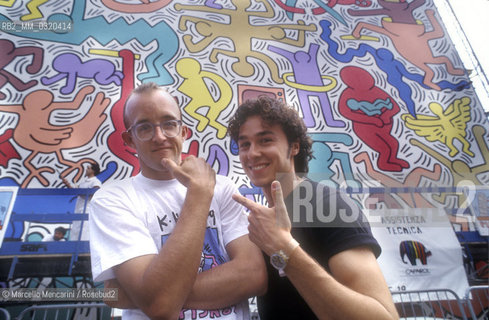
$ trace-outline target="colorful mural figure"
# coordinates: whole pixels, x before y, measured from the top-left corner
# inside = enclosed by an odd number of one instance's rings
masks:
[[[29,12],[29,14],[23,15],[21,18],[22,21],[27,21],[40,18],[44,18],[42,13],[39,9],[39,5],[40,6],[48,1],[49,0],[34,0],[29,2],[28,2],[26,6]]]
[[[343,68],[340,72],[340,76],[342,80],[348,87],[342,92],[338,102],[339,106],[339,112],[346,118],[352,121],[353,130],[360,139],[367,145],[378,153],[377,165],[380,170],[387,171],[401,171],[402,169],[410,167],[409,163],[399,158],[398,155],[399,144],[397,138],[393,137],[391,133],[393,126],[393,117],[401,110],[396,102],[384,91],[376,86],[374,79],[368,72],[358,67],[351,66]]]
[[[142,0],[137,4],[127,4],[114,0],[101,0],[102,4],[108,8],[118,12],[133,13],[149,13],[154,12],[163,8],[169,4],[172,0],[160,0],[151,2],[147,0]]]
[[[52,64],[52,68],[58,73],[50,78],[46,76],[41,78],[42,84],[48,86],[54,83],[66,80],[65,85],[60,90],[61,93],[66,95],[72,93],[76,86],[77,78],[85,78],[92,79],[97,83],[101,85],[106,85],[112,83],[120,86],[123,76],[121,72],[117,71],[113,63],[102,59],[94,59],[84,62],[76,55],[71,53],[65,53],[55,57]]]
[[[417,24],[418,22],[414,15],[414,10],[424,5],[426,0],[414,0],[410,2],[406,1],[399,1],[377,0],[377,3],[381,8],[363,10],[348,9],[347,11],[349,15],[354,16],[370,16],[385,15],[389,18],[386,20],[396,23],[413,24]]]
[[[41,32],[27,31],[22,34],[22,38],[26,38],[44,41],[51,41],[59,44],[68,44],[79,45],[92,39],[104,46],[114,41],[122,45],[135,40],[142,46],[147,46],[152,42],[157,42],[157,47],[148,55],[146,63],[148,72],[139,72],[137,76],[140,81],[153,81],[163,85],[171,83],[171,77],[163,66],[174,54],[178,46],[178,40],[175,33],[163,20],[153,25],[143,18],[131,24],[120,18],[110,22],[103,16],[96,16],[92,18],[85,18],[85,14],[90,6],[90,0],[70,1],[59,1],[64,4],[61,8],[71,8],[70,14],[63,11],[50,14],[44,14],[45,20],[53,25],[46,24],[46,29],[51,27],[52,31]],[[16,21],[2,12],[0,16],[0,22],[12,24]],[[64,22],[63,30],[54,30],[55,22]],[[17,33],[8,28],[2,32]],[[20,4],[26,1],[16,1]],[[163,46],[160,42],[164,42]]]
[[[107,142],[108,147],[113,154],[131,166],[130,175],[136,175],[139,170],[139,164],[134,150],[125,144],[122,138],[122,134],[126,129],[123,119],[123,110],[125,102],[134,88],[135,86],[135,64],[136,56],[131,50],[123,49],[118,52],[102,50],[95,51],[104,54],[113,54],[118,57],[122,58],[122,72],[123,76],[120,96],[111,108],[110,115],[111,120],[114,130],[108,135]]]
[[[481,180],[480,174],[489,171],[489,148],[487,142],[487,137],[485,138],[487,131],[483,126],[476,125],[472,127],[472,133],[475,138],[477,146],[481,153],[483,162],[472,166],[468,163],[458,159],[452,160],[438,151],[433,147],[428,146],[422,143],[418,140],[414,138],[410,139],[411,144],[418,147],[444,165],[451,172],[452,184],[451,186],[456,187],[463,185],[467,182],[471,183],[473,185],[481,185],[488,184]],[[453,193],[442,193],[440,196],[432,197],[443,204],[449,195],[453,195]],[[462,206],[465,202],[465,195],[462,193],[457,194],[458,202],[458,206]]]
[[[207,126],[211,126],[217,130],[217,138],[222,139],[226,136],[227,127],[221,122],[217,120],[223,110],[229,106],[232,98],[232,87],[221,77],[214,73],[203,70],[200,64],[196,59],[184,58],[179,60],[176,66],[176,71],[180,76],[184,78],[183,82],[178,88],[179,91],[191,98],[190,102],[184,106],[183,110],[194,119],[198,119],[197,131],[202,132]],[[217,99],[214,98],[208,88],[205,80],[213,81],[217,88],[219,96]],[[205,115],[201,115],[197,110],[203,108],[209,109]]]
[[[31,151],[30,155],[23,161],[24,167],[29,171],[29,175],[24,180],[21,186],[27,187],[32,178],[37,178],[44,187],[49,185],[49,181],[40,174],[43,172],[56,173],[51,166],[37,168],[32,165],[31,160],[40,153],[55,153],[60,164],[69,167],[60,173],[60,177],[64,177],[76,170],[75,182],[79,180],[83,173],[83,163],[94,161],[90,158],[84,158],[74,162],[65,159],[62,153],[64,149],[76,148],[86,145],[95,135],[97,130],[107,117],[105,111],[111,101],[101,92],[97,93],[91,105],[90,109],[80,121],[67,125],[55,125],[50,122],[51,113],[58,110],[76,110],[80,108],[85,98],[96,89],[92,86],[86,86],[80,90],[72,101],[55,101],[52,93],[46,90],[33,91],[24,98],[22,105],[0,105],[0,111],[15,113],[19,118],[12,137],[14,141],[24,149]]]
[[[487,118],[451,41],[431,0],[293,0],[180,0],[129,1],[107,0],[0,1],[0,185],[13,184],[28,188],[60,188],[59,175],[75,181],[79,179],[83,162],[100,162],[107,181],[116,181],[138,173],[137,153],[122,142],[121,134],[126,130],[123,119],[124,102],[134,87],[143,82],[153,81],[171,91],[180,100],[184,122],[194,128],[184,145],[185,154],[204,157],[217,172],[228,176],[240,186],[252,187],[239,164],[232,142],[226,134],[228,120],[243,100],[265,94],[284,100],[303,116],[313,139],[314,158],[310,163],[311,174],[331,186],[361,188],[373,181],[384,187],[421,187],[427,181],[435,186],[456,187],[466,180],[476,185],[489,185],[489,155]],[[419,205],[455,208],[467,200],[462,194],[446,192],[413,197],[369,195],[390,208],[401,208]],[[463,221],[463,229],[473,228]]]
[[[333,114],[332,107],[326,93],[336,86],[336,80],[328,76],[322,76],[317,64],[317,57],[319,45],[315,44],[311,44],[308,51],[298,51],[293,53],[281,48],[270,45],[268,50],[286,57],[292,64],[293,73],[284,73],[282,77],[285,83],[291,87],[296,88],[298,97],[301,107],[304,121],[307,127],[315,127],[316,123],[315,119],[312,113],[311,97],[316,97],[320,102],[323,115],[327,125],[331,127],[345,127],[344,121],[334,119]],[[295,82],[290,81],[287,77],[292,76],[295,78]],[[330,83],[323,85],[323,79],[327,79]]]
[[[379,170],[376,170],[372,164],[367,152],[362,152],[354,157],[354,161],[357,163],[364,163],[366,172],[367,175],[374,181],[389,189],[397,188],[399,190],[418,187],[420,186],[421,179],[429,179],[433,181],[439,181],[441,174],[441,167],[439,164],[435,164],[433,170],[429,170],[424,168],[419,167],[412,170],[403,181],[399,181],[393,178]],[[434,207],[422,194],[413,192],[407,192],[395,193],[395,197],[390,193],[386,192],[381,194],[371,194],[368,196],[376,199],[375,204],[382,202],[386,204],[388,208],[397,209],[404,208],[406,203],[411,208],[430,208]]]
[[[8,167],[8,163],[10,159],[21,159],[20,155],[18,153],[9,141],[12,138],[14,130],[12,129],[8,129],[1,135],[0,136],[0,166],[2,166],[6,169]]]
[[[420,69],[425,73],[423,83],[433,89],[438,90],[442,90],[437,84],[433,83],[434,71],[429,64],[444,64],[451,75],[464,75],[464,69],[456,68],[448,57],[444,56],[439,56],[435,57],[429,44],[429,41],[443,37],[444,33],[442,27],[436,18],[434,10],[426,10],[425,13],[429,20],[433,30],[428,32],[428,28],[423,23],[419,24],[414,24],[409,22],[405,22],[406,12],[401,6],[400,11],[394,10],[389,10],[390,14],[390,19],[382,19],[381,26],[371,24],[363,22],[358,23],[353,30],[352,34],[355,39],[361,39],[361,32],[365,29],[385,35],[391,40],[398,53],[408,61]],[[379,3],[386,5],[387,1],[380,1]],[[368,15],[373,13],[369,10]],[[356,10],[357,15],[361,14]]]
[[[353,143],[353,139],[348,135],[340,133],[313,133],[311,136],[313,140],[312,148],[313,152],[313,158],[309,163],[309,175],[313,180],[320,181],[323,183],[332,187],[338,187],[340,186],[331,179],[335,174],[331,167],[335,161],[340,163],[339,164],[347,186],[355,188],[361,187],[361,182],[357,180],[353,171],[349,155],[345,152],[333,151],[327,143],[340,143],[346,146],[351,146]]]
[[[6,69],[7,66],[19,56],[32,56],[32,62],[24,68],[26,72],[31,75],[39,72],[42,66],[43,58],[43,49],[33,46],[28,46],[16,47],[12,41],[4,39],[0,39],[0,89],[8,83],[18,91],[24,91],[38,84],[36,80],[32,80],[25,82],[19,79],[19,76],[13,74]],[[5,93],[0,92],[0,99],[5,99],[6,97]]]
[[[209,60],[214,63],[218,62],[218,55],[223,55],[239,59],[231,64],[231,69],[240,76],[249,77],[254,74],[255,67],[248,59],[253,58],[267,65],[272,79],[277,83],[284,82],[279,76],[278,68],[273,60],[267,55],[252,49],[252,39],[269,40],[300,47],[304,46],[306,31],[315,31],[317,27],[313,24],[305,25],[301,19],[295,24],[272,24],[258,25],[251,22],[250,17],[272,18],[276,15],[269,1],[263,0],[258,1],[265,7],[266,11],[254,11],[248,10],[251,6],[251,1],[233,0],[232,3],[236,9],[217,9],[206,7],[176,4],[175,10],[191,10],[195,12],[207,12],[229,16],[229,24],[217,22],[212,20],[183,15],[179,22],[179,30],[184,31],[188,30],[187,22],[193,22],[197,31],[204,38],[193,42],[193,36],[188,34],[183,36],[183,41],[190,52],[199,52],[207,48],[211,43],[220,38],[230,39],[233,43],[234,50],[230,50],[218,48],[213,48],[209,56]],[[298,35],[296,39],[287,37],[287,30],[297,30]]]
[[[337,43],[332,37],[331,22],[324,20],[319,22],[323,30],[321,37],[328,45],[327,49],[329,54],[337,60],[344,63],[352,63],[355,58],[366,58],[371,55],[378,67],[387,75],[386,79],[388,83],[399,90],[399,95],[403,101],[411,115],[416,116],[416,104],[413,95],[414,90],[407,80],[414,81],[424,88],[429,89],[430,87],[423,83],[424,79],[423,75],[417,73],[409,70],[401,59],[390,50],[383,47],[377,48],[373,46],[362,43],[356,47],[348,47],[343,53],[339,48],[345,44]],[[441,80],[435,84],[442,89],[450,89],[455,91],[459,91],[470,87],[470,82],[466,80],[461,80],[456,82],[452,82],[448,80]],[[342,39],[356,39],[349,36],[341,36]],[[367,37],[366,39],[378,41],[378,38]]]
[[[427,141],[439,141],[445,144],[450,150],[449,156],[453,157],[460,152],[453,143],[456,138],[463,146],[463,151],[473,158],[474,154],[470,149],[470,145],[466,138],[466,131],[467,123],[470,119],[470,98],[464,97],[461,99],[456,99],[445,111],[440,104],[433,102],[429,104],[429,108],[433,112],[434,116],[424,115],[419,115],[415,118],[407,114],[401,116],[405,123],[406,127],[415,131],[418,136],[426,137]]]

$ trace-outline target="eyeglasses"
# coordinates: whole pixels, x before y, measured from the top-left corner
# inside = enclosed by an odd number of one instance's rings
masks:
[[[166,137],[171,138],[175,137],[180,133],[182,124],[182,120],[168,120],[159,124],[155,124],[148,122],[144,122],[136,124],[127,129],[126,132],[133,131],[136,137],[141,141],[146,141],[150,140],[154,137],[155,133],[155,127],[159,126],[162,132]]]

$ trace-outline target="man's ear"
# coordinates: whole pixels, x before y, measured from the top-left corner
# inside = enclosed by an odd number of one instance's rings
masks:
[[[295,142],[291,144],[290,153],[291,156],[295,156],[299,153],[300,149],[300,145],[299,142]]]
[[[130,132],[124,131],[122,134],[122,138],[125,144],[129,146],[134,149],[136,149],[134,144],[133,142],[133,138]]]
[[[182,124],[181,133],[183,140],[183,141],[187,140],[189,132],[189,130],[187,126]]]

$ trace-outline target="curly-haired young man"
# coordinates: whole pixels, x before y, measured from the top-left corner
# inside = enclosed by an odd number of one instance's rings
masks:
[[[254,185],[261,187],[268,203],[268,208],[239,195],[233,195],[234,199],[249,209],[249,237],[271,259],[267,266],[269,283],[267,293],[258,299],[259,319],[396,319],[398,316],[388,288],[376,259],[380,252],[380,247],[372,235],[369,226],[358,207],[344,194],[303,177],[308,170],[308,162],[311,158],[311,140],[308,136],[306,127],[295,110],[278,100],[263,96],[255,100],[248,100],[240,106],[229,124],[229,134],[238,145],[239,157],[244,170]]]

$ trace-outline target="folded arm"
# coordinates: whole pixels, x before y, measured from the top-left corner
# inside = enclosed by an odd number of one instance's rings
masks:
[[[399,319],[398,315],[381,271],[374,255],[369,249],[361,247],[344,251],[335,255],[329,260],[330,274],[325,270],[301,248],[299,247],[293,251],[285,272],[292,283],[317,316],[321,319]]]
[[[261,295],[266,291],[267,281],[266,271],[264,261],[261,252],[249,239],[247,234],[234,240],[227,245],[226,248],[230,261],[198,274],[194,283],[192,290],[183,306],[184,308],[195,309],[214,309],[223,308],[248,299],[249,297]],[[124,309],[136,308],[135,304],[115,278],[105,282],[105,288],[118,288],[118,301],[105,301],[109,306]]]
[[[200,261],[210,204],[214,193],[215,179],[215,173],[204,160],[193,157],[187,157],[180,166],[169,160],[162,162],[187,189],[187,193],[178,220],[172,232],[157,254],[143,255],[126,261],[113,268],[117,281],[123,292],[127,294],[127,300],[133,302],[135,306],[151,318],[166,319],[176,319],[194,285],[196,274]]]
[[[117,280],[124,292],[128,295],[128,300],[133,302],[135,307],[141,310],[151,318],[176,319],[192,288],[196,277],[196,271],[199,265],[206,225],[206,217],[200,218],[186,214],[187,210],[195,213],[202,203],[200,199],[193,204],[190,204],[188,193],[187,198],[176,226],[157,255],[147,255],[134,258],[114,267],[114,271]],[[121,289],[118,294],[122,294]]]
[[[232,241],[226,246],[226,250],[230,258],[230,261],[203,272],[198,275],[193,287],[192,291],[184,305],[186,308],[197,309],[214,309],[226,307],[248,299],[250,297],[265,294],[267,283],[267,278],[264,260],[260,250],[249,239],[247,235],[238,238]]]

